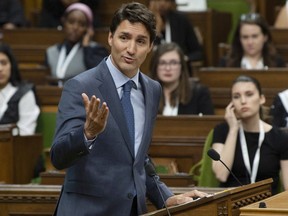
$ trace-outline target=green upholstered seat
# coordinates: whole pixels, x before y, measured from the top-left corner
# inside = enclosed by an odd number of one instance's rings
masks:
[[[193,176],[194,180],[198,182],[197,186],[204,187],[217,187],[219,186],[219,182],[216,178],[212,170],[212,162],[211,158],[207,155],[207,151],[211,148],[213,136],[213,133],[214,129],[212,129],[207,136],[204,146],[201,160],[191,168],[189,173]]]

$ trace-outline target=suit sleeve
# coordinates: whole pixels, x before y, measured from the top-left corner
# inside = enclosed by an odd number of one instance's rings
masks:
[[[165,206],[161,196],[162,193],[163,198],[165,201],[170,197],[174,195],[168,187],[161,181],[159,176],[155,173],[154,177],[148,174],[150,173],[146,172],[146,179],[147,195],[148,199],[159,209],[164,207]],[[152,165],[154,168],[154,165],[151,159],[147,156],[145,163],[145,167],[148,164]],[[161,190],[161,195],[160,193]],[[157,186],[158,184],[158,188]]]
[[[56,131],[53,142],[51,150],[51,160],[53,165],[58,169],[62,169],[67,168],[75,163],[79,159],[85,155],[89,153],[88,147],[85,143],[85,141],[83,129],[85,121],[85,110],[81,95],[82,91],[81,86],[75,79],[73,79],[66,82],[62,94],[59,104],[56,125]]]

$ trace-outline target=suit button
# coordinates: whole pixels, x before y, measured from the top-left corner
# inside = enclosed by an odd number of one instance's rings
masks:
[[[129,198],[127,199],[133,199],[134,197],[135,196],[131,193],[128,193],[127,197]]]
[[[79,151],[81,152],[78,152],[79,157],[80,156],[84,154],[84,151]]]

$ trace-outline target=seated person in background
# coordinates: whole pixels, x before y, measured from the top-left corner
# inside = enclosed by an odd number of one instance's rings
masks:
[[[288,89],[277,94],[272,105],[270,109],[270,114],[273,118],[272,119],[272,123],[274,126],[281,127],[288,127]]]
[[[286,1],[286,2],[281,8],[275,20],[274,27],[276,28],[280,28],[287,29],[288,27],[288,1]]]
[[[93,23],[93,27],[95,28],[101,26],[101,22],[99,17],[97,16],[96,18],[96,14],[95,11],[99,4],[99,0],[42,0],[42,7],[40,15],[39,27],[50,28],[56,28],[61,30],[62,28],[62,24],[61,20],[67,7],[74,3],[78,3],[77,2],[85,4],[90,7],[93,13],[94,18]]]
[[[94,33],[92,26],[93,15],[90,9],[87,5],[80,3],[76,3],[69,6],[66,10],[63,18],[63,22],[65,37],[65,39],[62,43],[53,45],[46,50],[46,57],[47,65],[51,71],[52,77],[65,80],[70,78],[80,73],[81,72],[96,66],[101,62],[104,57],[108,56],[108,50],[103,46],[91,40]]]
[[[26,21],[23,9],[20,1],[18,0],[1,0],[0,3],[0,28],[7,29],[14,29],[18,27],[22,27],[26,25]]]
[[[221,67],[240,67],[246,69],[262,69],[272,67],[285,67],[285,63],[283,59],[278,55],[275,47],[272,42],[272,37],[270,32],[269,27],[265,20],[258,14],[254,13],[250,13],[241,15],[240,20],[235,32],[230,51],[227,57],[221,59],[219,65]]]
[[[149,0],[149,9],[153,12],[156,17],[156,29],[157,37],[154,43],[157,45],[163,43],[168,42],[174,42],[178,44],[181,48],[185,54],[187,60],[192,61],[199,61],[203,60],[203,52],[202,47],[199,42],[193,27],[190,21],[186,16],[175,10],[176,7],[175,0]]]
[[[34,92],[33,85],[23,82],[20,75],[16,61],[9,46],[4,44],[0,44],[0,124],[6,124],[15,123],[19,129],[20,135],[29,135],[34,134],[37,125],[37,121],[40,111],[40,110],[36,102],[36,98]]]
[[[184,55],[182,50],[177,44],[172,42],[159,45],[152,55],[150,69],[151,77],[156,80],[160,82],[163,90],[163,94],[160,101],[159,110],[159,114],[171,116],[175,116],[181,114],[192,114],[203,115],[214,114],[214,111],[212,102],[208,88],[207,88],[196,82],[192,82],[189,78],[189,75]]]
[[[231,101],[226,108],[225,117],[226,122],[218,125],[214,129],[213,141],[212,148],[216,150],[221,156],[221,160],[229,167],[242,184],[247,184],[252,183],[269,178],[273,178],[272,189],[273,194],[278,193],[279,183],[279,173],[281,168],[282,180],[284,185],[284,189],[288,191],[288,134],[277,127],[273,127],[262,120],[261,119],[261,107],[265,102],[265,97],[262,93],[260,83],[254,78],[247,76],[239,76],[233,83],[231,91]],[[221,182],[221,186],[226,187],[232,187],[239,186],[238,180],[236,181],[223,164],[218,161],[212,161],[212,167],[217,179]]]

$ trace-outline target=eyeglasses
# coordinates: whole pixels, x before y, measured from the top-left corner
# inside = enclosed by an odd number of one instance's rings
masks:
[[[175,68],[179,67],[181,63],[180,62],[175,60],[172,60],[168,62],[164,61],[159,61],[158,66],[158,67],[162,69],[167,68],[168,65],[169,67],[174,69]]]
[[[242,14],[240,17],[240,20],[243,21],[255,21],[259,19],[260,18],[260,14],[256,13],[250,13],[246,14]]]

